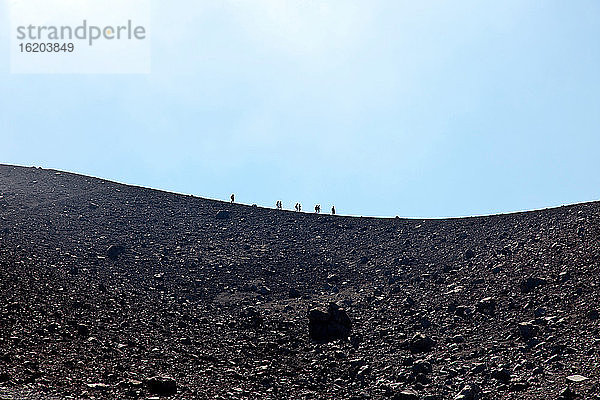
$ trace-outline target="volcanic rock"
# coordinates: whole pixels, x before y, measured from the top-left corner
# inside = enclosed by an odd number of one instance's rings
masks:
[[[454,400],[475,400],[479,399],[481,390],[476,384],[466,384],[461,390],[454,398]]]
[[[169,395],[182,399],[390,399],[403,397],[424,400],[467,399],[478,396],[487,400],[518,399],[529,400],[567,398],[595,399],[598,395],[598,322],[600,275],[600,201],[535,211],[478,217],[445,219],[359,218],[273,210],[129,186],[70,173],[0,165],[0,194],[8,206],[0,208],[0,382],[0,396],[12,399],[47,398],[150,399]],[[216,219],[217,210],[229,210],[229,221]],[[577,383],[565,378],[577,373],[590,379]],[[476,383],[481,391],[465,388]]]
[[[531,292],[538,287],[547,284],[547,282],[545,279],[537,277],[529,277],[522,281],[520,286],[522,294],[523,293],[529,293]]]
[[[435,345],[435,341],[430,337],[421,333],[416,333],[411,339],[409,344],[410,350],[414,353],[418,353],[427,352],[431,351],[434,345]]]
[[[154,376],[146,380],[146,384],[150,392],[155,394],[164,395],[173,395],[177,393],[177,385],[176,380],[172,378],[167,376]]]
[[[479,301],[476,305],[476,311],[477,311],[484,314],[492,316],[495,314],[496,306],[496,300],[491,297],[486,297]]]
[[[125,253],[126,249],[123,246],[119,245],[112,245],[108,247],[107,252],[107,256],[111,259],[116,260],[121,254]]]
[[[331,341],[337,339],[346,339],[350,334],[352,326],[352,322],[346,312],[335,303],[330,303],[326,312],[319,309],[314,309],[310,310],[308,315],[309,323],[309,334],[312,339],[318,341]]]
[[[226,210],[220,210],[216,213],[215,218],[221,220],[225,220],[230,218],[230,211]]]

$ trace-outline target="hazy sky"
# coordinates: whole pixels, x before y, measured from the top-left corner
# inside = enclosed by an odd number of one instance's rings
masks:
[[[600,1],[436,1],[268,0],[152,1],[152,73],[148,75],[10,75],[7,0],[0,5],[0,132],[0,162],[68,170],[129,183],[226,200],[233,191],[240,202],[271,206],[280,198],[288,209],[299,200],[307,211],[319,202],[326,211],[333,203],[341,214],[414,217],[461,216],[539,208],[600,198]]]

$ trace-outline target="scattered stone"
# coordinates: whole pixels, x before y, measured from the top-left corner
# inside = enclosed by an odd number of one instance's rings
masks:
[[[510,386],[509,391],[514,392],[523,391],[528,389],[530,384],[524,381],[519,381],[514,383]]]
[[[588,319],[593,321],[598,320],[599,316],[599,314],[598,310],[595,309],[588,312]]]
[[[540,318],[545,316],[547,315],[547,311],[546,308],[542,307],[538,307],[535,311],[534,309],[534,315],[536,318]]]
[[[122,246],[120,245],[110,245],[107,250],[107,255],[110,259],[115,260],[127,250]]]
[[[83,324],[78,324],[77,327],[77,331],[80,336],[85,337],[89,336],[90,333],[89,328],[87,325]]]
[[[535,325],[530,322],[525,322],[523,323],[519,323],[518,328],[519,329],[519,333],[523,339],[528,340],[534,338],[538,335],[539,331],[539,327]]]
[[[1,372],[3,373],[0,373],[0,383],[2,383],[10,381],[11,378],[9,374],[5,372]]]
[[[560,283],[564,283],[570,280],[571,279],[571,275],[569,271],[561,271],[563,272],[559,273],[558,279]]]
[[[426,375],[431,373],[432,371],[432,364],[427,361],[421,360],[416,362],[412,365],[412,369],[413,373],[418,374],[422,374]]]
[[[450,337],[450,342],[453,343],[464,343],[465,341],[465,340],[464,336],[460,335],[456,335],[451,338]]]
[[[436,344],[434,340],[428,336],[421,333],[416,333],[411,339],[409,343],[410,350],[414,353],[418,353],[427,352],[431,351],[433,346]]]
[[[359,260],[359,265],[363,265],[367,264],[368,260],[369,262],[369,257],[365,256],[362,256]]]
[[[106,390],[110,388],[110,385],[109,385],[102,383],[87,383],[86,386],[91,389],[100,390]]]
[[[263,296],[268,296],[271,292],[270,288],[266,287],[267,286],[262,286],[257,292]]]
[[[521,282],[520,289],[521,287],[521,292],[525,294],[531,292],[538,287],[547,284],[547,282],[545,279],[537,277],[528,277],[528,278]]]
[[[566,380],[570,382],[576,382],[576,383],[585,381],[589,379],[589,378],[578,374],[574,374],[566,377]]]
[[[454,400],[478,400],[481,392],[481,389],[475,384],[466,384],[461,390],[454,398]]]
[[[219,210],[216,215],[216,219],[223,220],[229,219],[230,217],[230,212],[226,210]]]
[[[171,395],[176,394],[177,390],[177,385],[176,380],[172,378],[167,376],[155,376],[147,379],[146,383],[150,392],[154,394],[163,395]]]
[[[481,313],[487,315],[493,316],[495,315],[496,305],[496,300],[491,297],[486,297],[479,301],[476,305],[476,310]]]
[[[456,316],[463,318],[468,318],[472,316],[473,311],[470,307],[464,306],[456,306],[455,310],[454,312]]]
[[[511,374],[509,370],[505,368],[498,368],[500,369],[493,370],[491,373],[491,377],[501,382],[506,384],[510,382],[511,378]]]
[[[472,259],[475,255],[474,251],[471,249],[466,250],[466,251],[464,256],[466,260],[468,260]]]
[[[327,312],[317,309],[313,309],[309,311],[309,334],[312,339],[318,341],[331,341],[337,339],[346,339],[350,335],[352,324],[350,319],[346,312],[335,303],[330,303]]]
[[[392,400],[418,400],[419,398],[418,394],[416,391],[412,390],[403,390],[395,395]]]
[[[291,298],[298,298],[302,295],[301,294],[298,290],[294,288],[290,288],[289,291],[288,296]]]
[[[486,369],[487,368],[485,363],[476,363],[471,370],[471,373],[474,374],[479,374],[483,373]]]
[[[567,400],[579,398],[580,396],[568,387],[565,387],[560,393],[557,399],[558,400]]]

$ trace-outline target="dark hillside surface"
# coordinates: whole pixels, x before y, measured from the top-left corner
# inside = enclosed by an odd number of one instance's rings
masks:
[[[600,204],[595,202],[537,211],[483,217],[436,220],[379,219],[308,214],[246,206],[130,186],[64,172],[35,168],[0,166],[0,399],[89,399],[165,398],[184,399],[600,399],[600,289]],[[332,301],[344,310],[310,314],[324,336],[315,341],[309,335],[309,309],[327,310]],[[229,211],[228,219],[215,218],[219,210]],[[589,378],[578,383],[573,374]],[[347,314],[352,328],[343,324]]]

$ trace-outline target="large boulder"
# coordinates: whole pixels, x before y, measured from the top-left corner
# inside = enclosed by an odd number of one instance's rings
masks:
[[[330,341],[338,339],[347,339],[350,334],[352,326],[352,322],[346,312],[335,303],[330,303],[326,312],[320,309],[311,309],[308,314],[309,324],[309,334],[312,339],[318,341]]]

